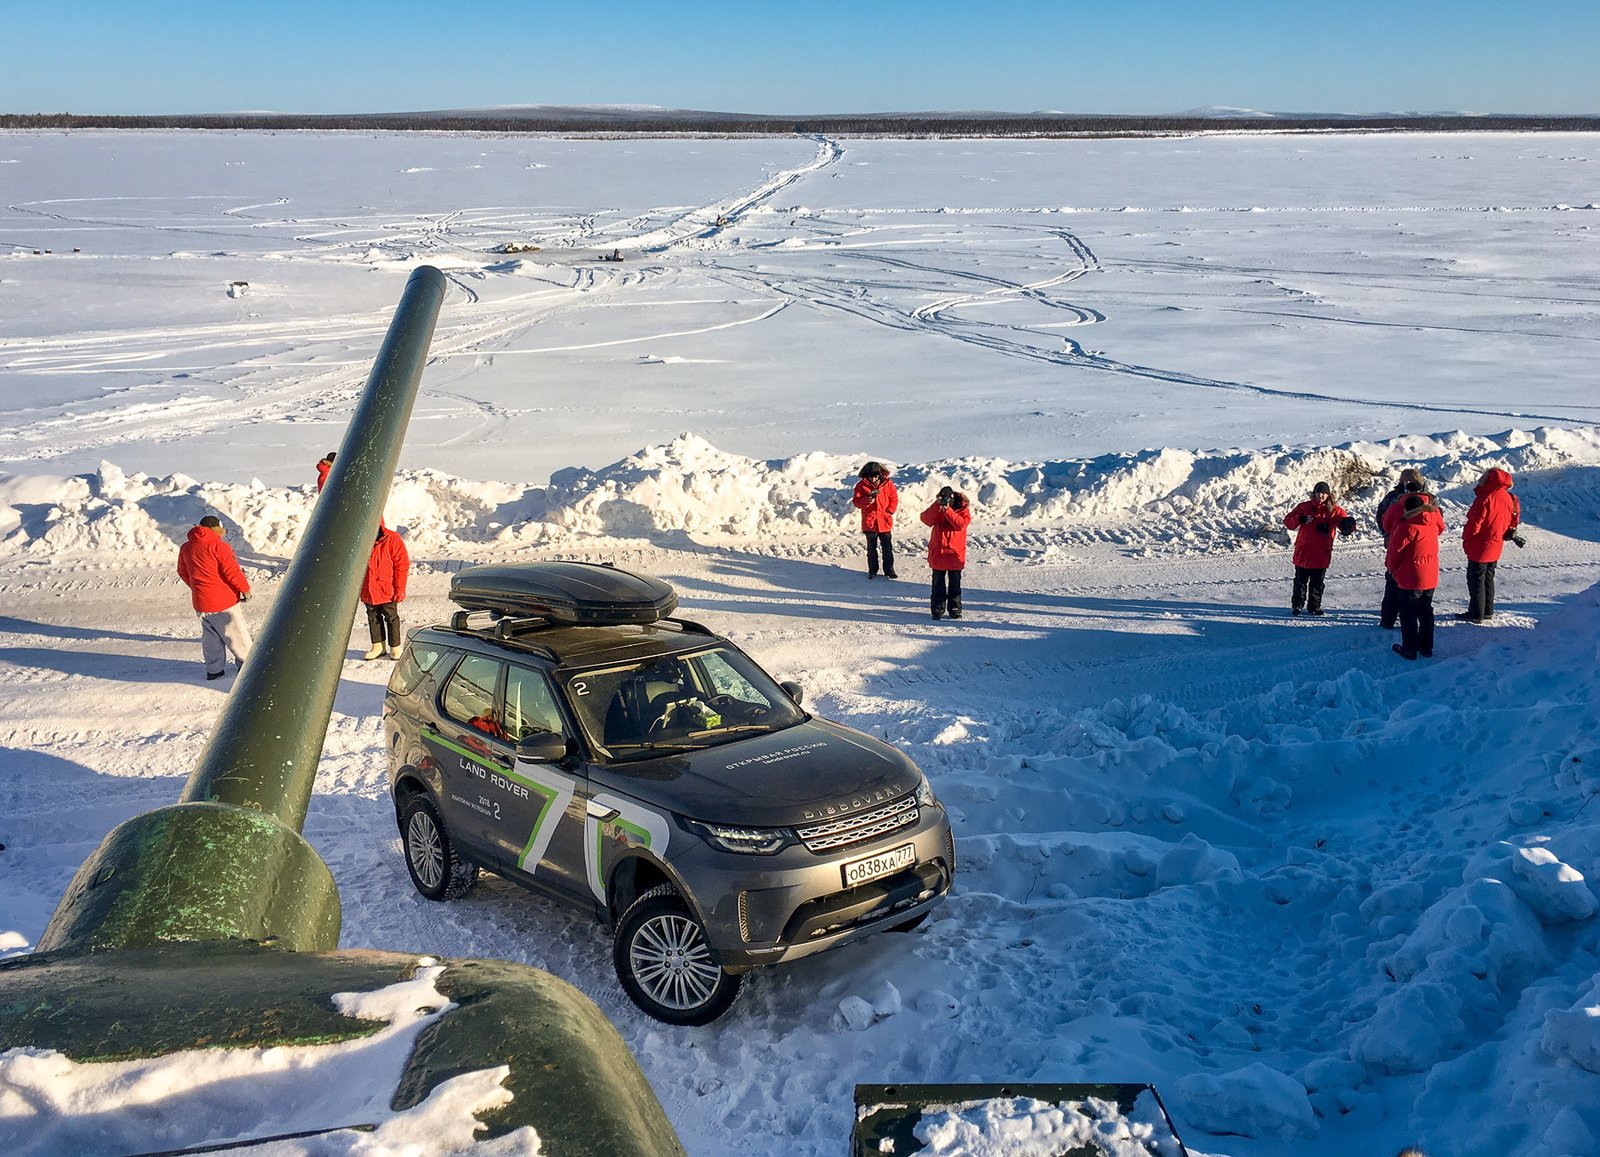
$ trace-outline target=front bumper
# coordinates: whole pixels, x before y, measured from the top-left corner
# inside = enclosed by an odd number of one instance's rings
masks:
[[[923,807],[917,824],[878,839],[820,854],[795,846],[771,858],[722,852],[700,843],[692,846],[672,864],[698,902],[710,945],[724,967],[737,971],[798,959],[902,924],[939,904],[953,883],[954,851],[948,821],[942,807]],[[913,846],[913,863],[893,875],[846,887],[843,864],[890,851],[908,843]]]

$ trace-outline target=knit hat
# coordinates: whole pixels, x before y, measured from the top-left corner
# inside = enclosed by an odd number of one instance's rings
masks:
[[[1401,471],[1399,479],[1399,488],[1410,493],[1420,493],[1425,487],[1425,482],[1419,470],[1415,468],[1407,468]]]
[[[213,515],[205,515],[199,521],[199,525],[215,530],[222,530],[222,525],[219,518]]]
[[[1409,494],[1404,501],[1404,508],[1405,512],[1410,513],[1422,508],[1425,503],[1423,496],[1419,494]]]
[[[1319,481],[1312,489],[1312,494],[1327,494],[1331,496],[1331,486],[1325,481]]]

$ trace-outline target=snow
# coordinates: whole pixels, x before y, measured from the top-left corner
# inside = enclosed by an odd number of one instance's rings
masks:
[[[538,1135],[526,1128],[475,1148],[476,1114],[501,1106],[511,1099],[500,1083],[508,1071],[504,1066],[451,1077],[413,1110],[394,1112],[388,1099],[421,1030],[453,1006],[433,986],[443,967],[423,957],[414,979],[372,993],[336,993],[333,1003],[347,1016],[386,1022],[386,1027],[370,1037],[331,1046],[196,1050],[145,1060],[77,1065],[58,1052],[24,1047],[0,1052],[0,1138],[8,1155],[105,1154],[224,1145],[249,1138],[324,1130],[314,1138],[281,1141],[249,1149],[282,1157],[334,1154],[367,1157],[421,1151],[413,1146],[424,1138],[428,1153],[539,1154]]]
[[[691,1153],[835,1153],[846,1143],[856,1083],[1147,1082],[1157,1086],[1190,1152],[1227,1157],[1393,1153],[1600,1154],[1600,983],[1594,883],[1600,871],[1600,411],[1593,398],[1593,135],[1271,136],[1145,141],[568,140],[525,136],[217,133],[0,133],[8,180],[0,245],[0,957],[31,949],[76,867],[118,821],[176,798],[228,686],[204,682],[174,551],[200,514],[219,514],[259,592],[248,614],[261,623],[315,501],[313,463],[336,444],[410,267],[432,262],[453,281],[387,513],[416,559],[407,624],[443,619],[450,573],[484,559],[605,559],[673,581],[686,614],[733,638],[821,713],[890,740],[918,761],[951,813],[959,861],[956,891],[926,924],[755,975],[727,1018],[700,1030],[650,1022],[620,994],[603,935],[587,920],[495,878],[450,906],[426,903],[408,885],[389,805],[377,722],[388,668],[348,658],[305,831],[340,884],[345,946],[512,959],[548,969],[586,992],[618,1026]],[[0,1053],[0,1149],[97,1143],[116,1152],[124,1121],[205,1140],[371,1122],[308,1153],[469,1148],[471,1115],[504,1094],[492,1069],[403,1116],[380,1120],[404,1042],[440,1001],[393,991],[350,1008],[389,1022],[386,1049],[228,1058],[302,1084],[274,1116],[219,1089],[221,1054],[91,1067],[22,1047]],[[1435,660],[1401,665],[1374,621],[1383,570],[1371,512],[1406,465],[1423,469],[1447,518]],[[1039,1152],[1075,1129],[1139,1145],[1139,1122],[1023,1099],[949,1106],[918,1126],[929,1153]],[[1530,542],[1503,560],[1494,626],[1457,624],[1465,572],[1456,531],[1487,468],[1512,471]],[[1361,527],[1337,546],[1322,621],[1290,619],[1284,512],[1324,478]],[[975,499],[964,621],[929,622],[918,510],[947,482]],[[866,582],[848,491],[866,458],[888,462],[901,491],[899,583]],[[470,1151],[537,1152],[531,1136]],[[541,246],[512,259],[494,251],[510,237]]]

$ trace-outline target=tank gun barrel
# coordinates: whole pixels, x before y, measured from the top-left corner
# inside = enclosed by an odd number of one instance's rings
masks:
[[[298,832],[302,830],[349,640],[351,616],[399,455],[447,283],[439,270],[423,265],[412,274],[307,529],[282,582],[273,609],[182,794],[181,801],[230,804],[270,814]]]
[[[301,834],[348,644],[354,607],[396,464],[447,283],[439,270],[423,265],[410,277],[329,477],[264,628],[177,803],[136,817],[116,827],[78,870],[39,941],[38,951],[123,948],[177,941],[243,940],[310,952],[335,949],[341,924],[340,897],[328,868]]]

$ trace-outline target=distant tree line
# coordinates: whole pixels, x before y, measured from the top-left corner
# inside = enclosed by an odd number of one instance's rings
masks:
[[[931,137],[1102,137],[1187,134],[1234,131],[1600,131],[1600,117],[1564,116],[1210,117],[1182,116],[909,115],[903,114],[778,117],[717,114],[626,112],[608,115],[547,113],[522,114],[482,113],[319,115],[237,113],[233,114],[110,116],[63,113],[49,114],[0,114],[0,129],[83,129],[344,130],[587,134],[822,135],[908,138]]]

